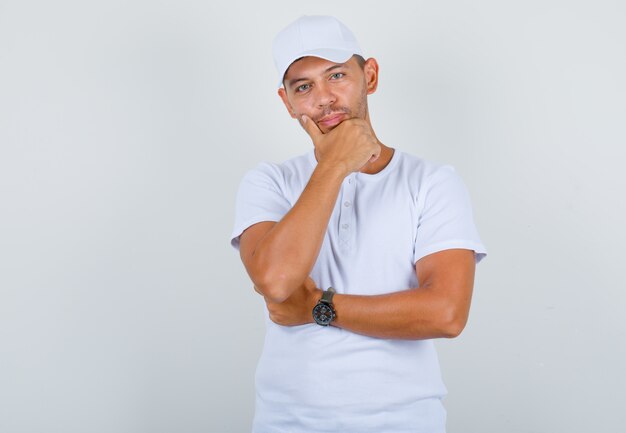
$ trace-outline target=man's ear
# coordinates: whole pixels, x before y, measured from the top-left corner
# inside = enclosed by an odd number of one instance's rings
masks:
[[[372,94],[376,91],[378,84],[378,77],[379,67],[377,61],[373,58],[368,58],[365,63],[363,67],[364,72],[366,81],[367,89],[367,95]]]
[[[296,114],[291,105],[289,102],[285,89],[281,87],[281,88],[278,89],[278,94],[282,100],[291,117],[295,119],[297,118]]]

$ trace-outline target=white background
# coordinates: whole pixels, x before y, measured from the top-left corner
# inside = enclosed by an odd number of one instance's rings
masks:
[[[447,387],[450,433],[621,432],[626,424],[626,335],[624,274],[626,157],[626,8],[623,1],[334,1],[298,2],[120,1],[54,1],[0,0],[0,431],[4,433],[249,432],[254,400],[253,374],[263,341],[263,304],[250,285],[237,253],[229,245],[235,194],[242,175],[262,160],[279,162],[310,149],[311,143],[278,101],[270,47],[274,33],[302,14],[334,14],[352,28],[366,54],[379,59],[380,91],[369,98],[373,127],[386,145],[457,167],[471,193],[477,225],[490,254],[479,266],[470,322],[460,338],[437,342]]]

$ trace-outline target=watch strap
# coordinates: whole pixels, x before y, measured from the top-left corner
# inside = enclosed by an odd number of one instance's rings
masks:
[[[334,288],[333,287],[329,287],[328,289],[324,291],[322,297],[320,301],[328,304],[332,304],[332,300],[334,295],[336,292]]]

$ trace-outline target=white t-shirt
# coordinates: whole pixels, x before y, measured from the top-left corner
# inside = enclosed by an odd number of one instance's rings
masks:
[[[371,338],[334,327],[322,327],[316,324],[288,327],[273,324],[268,315],[265,345],[256,371],[256,398],[255,432],[434,432],[445,415],[439,401],[446,393],[432,340],[407,341]],[[475,250],[477,263],[485,256],[486,252],[474,225],[469,197],[465,186],[452,167],[432,163],[396,150],[389,164],[378,174],[353,173],[344,179],[317,261],[310,276],[322,290],[332,286],[338,293],[372,295],[394,292],[418,287],[414,263],[426,255],[446,249],[459,248]],[[264,221],[280,221],[296,202],[306,185],[317,163],[313,150],[280,164],[263,163],[247,173],[241,184],[237,198],[235,224],[230,243],[238,249],[240,234],[253,224]]]

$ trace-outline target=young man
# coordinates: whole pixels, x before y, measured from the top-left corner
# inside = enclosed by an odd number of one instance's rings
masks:
[[[280,81],[278,93],[292,118],[297,119],[313,141],[312,151],[280,164],[262,164],[245,176],[239,190],[232,243],[239,251],[256,291],[264,297],[268,310],[267,334],[256,377],[257,397],[253,432],[412,432],[437,433],[445,431],[445,412],[440,400],[446,395],[432,339],[459,335],[468,319],[475,265],[486,253],[474,226],[469,198],[463,183],[450,166],[437,165],[386,146],[375,136],[369,117],[367,96],[377,90],[379,64],[372,58],[364,60],[353,33],[334,17],[304,16],[285,28],[274,40],[273,51]]]

